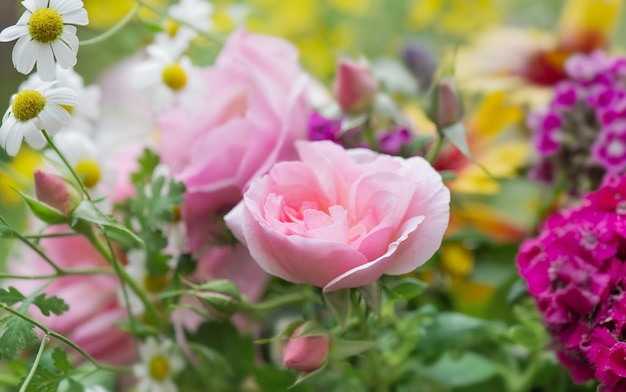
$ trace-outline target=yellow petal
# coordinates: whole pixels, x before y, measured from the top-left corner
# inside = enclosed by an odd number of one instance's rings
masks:
[[[621,16],[622,0],[568,0],[562,10],[559,26],[559,37],[562,45],[573,50],[582,50],[587,51],[604,46],[617,27]]]
[[[474,264],[474,257],[472,252],[465,247],[459,241],[454,243],[449,243],[442,245],[440,256],[440,265],[442,270],[455,277],[463,277],[467,276],[472,272]]]

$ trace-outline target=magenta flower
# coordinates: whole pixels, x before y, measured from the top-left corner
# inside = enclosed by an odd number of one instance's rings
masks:
[[[579,205],[549,217],[536,238],[526,240],[521,246],[517,261],[520,273],[527,283],[529,292],[535,299],[547,328],[551,332],[560,362],[568,368],[574,381],[583,382],[595,377],[603,384],[602,390],[606,392],[626,390],[626,297],[625,293],[626,273],[626,225],[623,216],[626,212],[626,177],[609,176],[598,191],[585,196]]]

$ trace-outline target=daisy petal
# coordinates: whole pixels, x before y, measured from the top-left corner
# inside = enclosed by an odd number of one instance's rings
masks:
[[[56,105],[47,105],[46,108],[39,113],[39,129],[45,129],[52,134],[57,132],[61,129],[63,125],[60,118],[56,117],[54,111],[49,110],[50,107]]]
[[[28,33],[28,29],[22,25],[14,25],[6,28],[0,32],[0,42],[9,42],[14,40]]]
[[[21,127],[22,123],[16,122],[9,130],[5,143],[4,147],[6,152],[9,156],[15,156],[19,150],[22,143],[23,137]]]
[[[78,99],[75,91],[70,88],[66,87],[61,87],[54,89],[54,92],[48,96],[46,96],[46,101],[51,103],[55,103],[59,105],[63,105],[74,106],[78,105]]]
[[[24,48],[28,42],[32,41],[32,38],[28,34],[19,38],[16,43],[13,49],[12,56],[12,58],[13,64],[17,64],[19,61],[22,52]]]
[[[83,3],[79,1],[52,0],[51,1],[49,7],[58,11],[63,17],[67,13],[78,9],[83,8]]]
[[[24,129],[24,137],[29,145],[35,149],[40,149],[44,147],[47,143],[43,133],[34,126]]]
[[[26,9],[32,13],[33,12],[38,8],[34,0],[26,0],[22,1],[22,4]]]
[[[21,52],[17,53],[16,56],[17,62],[14,63],[15,67],[17,71],[23,74],[27,74],[31,72],[37,60],[38,50],[39,50],[38,45],[35,41],[31,40],[22,46]]]
[[[52,49],[49,44],[40,44],[38,48],[37,65],[37,72],[39,77],[44,81],[51,81],[55,79],[56,75],[56,69]]]
[[[66,25],[65,27],[64,25],[64,30],[60,37],[62,41],[66,42],[68,45],[72,50],[72,51],[76,53],[78,49],[79,43],[78,37],[76,35],[74,26],[72,26]],[[70,28],[74,28],[74,32],[72,32]]]
[[[75,54],[68,45],[58,40],[56,40],[51,43],[53,54],[61,68],[66,69],[73,67],[77,63],[77,58]]]
[[[81,25],[81,26],[86,25],[89,23],[87,11],[83,8],[75,10],[62,15],[63,20],[64,24],[68,24]]]
[[[37,9],[42,8],[47,8],[48,6],[48,0],[34,0],[34,3]]]
[[[55,117],[57,123],[44,124],[47,130],[52,134],[58,132],[62,126],[65,126],[69,124],[71,120],[71,117],[67,110],[57,105],[52,104],[47,106],[43,111],[49,111],[50,114]],[[49,126],[52,125],[52,127]]]

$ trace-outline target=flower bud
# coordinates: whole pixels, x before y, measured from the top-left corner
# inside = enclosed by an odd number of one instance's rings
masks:
[[[461,121],[463,117],[463,106],[455,83],[453,79],[442,79],[435,88],[435,92],[432,98],[430,118],[437,126],[439,130]]]
[[[340,60],[334,87],[334,92],[340,107],[343,111],[350,112],[355,112],[365,109],[371,105],[379,87],[378,83],[369,66],[365,61],[355,61],[347,59]]]
[[[404,64],[418,82],[421,91],[426,91],[431,87],[435,73],[437,69],[438,65],[437,61],[435,57],[428,46],[421,42],[417,41],[412,41],[407,43],[402,47],[400,55]]]
[[[39,170],[34,171],[35,191],[38,200],[54,208],[65,215],[69,215],[78,205],[82,200],[81,193],[71,184],[62,177]]]
[[[330,346],[330,339],[328,335],[324,333],[319,333],[299,336],[303,326],[297,328],[287,341],[283,349],[282,358],[284,366],[291,369],[304,372],[311,372],[323,366],[327,359]]]
[[[236,286],[232,281],[224,279],[219,279],[210,281],[198,286],[192,286],[197,290],[194,295],[202,301],[211,315],[218,319],[225,319],[229,317],[234,313],[238,311],[241,304],[241,295]]]

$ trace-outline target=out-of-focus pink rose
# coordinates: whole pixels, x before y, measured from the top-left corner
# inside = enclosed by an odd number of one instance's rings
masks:
[[[342,110],[350,112],[362,110],[370,106],[379,88],[378,82],[367,63],[362,61],[360,62],[347,59],[340,60],[334,87],[334,92],[338,102]]]
[[[62,177],[39,170],[34,171],[35,192],[38,200],[52,207],[66,215],[70,214],[82,199],[80,192],[72,185]]]
[[[282,162],[275,165],[268,174],[254,181],[246,192],[243,201],[226,216],[226,222],[237,238],[249,248],[252,256],[266,272],[295,283],[309,283],[323,288],[326,292],[369,284],[384,274],[394,275],[407,273],[426,262],[440,246],[444,232],[448,226],[450,193],[443,183],[441,177],[424,159],[417,157],[406,159],[379,154],[367,149],[345,150],[331,141],[298,142],[297,146],[301,161]]]
[[[34,316],[42,321],[47,327],[71,339],[96,359],[117,364],[130,364],[135,359],[135,355],[131,337],[117,325],[127,317],[126,310],[117,302],[117,292],[120,288],[119,279],[114,275],[90,275],[86,276],[67,276],[56,279],[43,290],[47,295],[61,297],[71,308],[61,315],[45,317],[33,309]],[[79,269],[108,268],[108,264],[84,237],[77,236],[42,239],[41,244],[46,254],[61,267],[65,269]],[[15,273],[34,275],[53,273],[53,269],[39,256],[30,250],[25,250],[16,258],[8,261],[8,268]],[[13,286],[25,294],[29,294],[39,288],[45,281],[12,280],[3,282],[3,286]],[[47,234],[66,231],[68,227],[61,225],[46,229]]]
[[[328,357],[330,346],[330,337],[326,334],[300,335],[301,327],[298,327],[288,340],[283,349],[282,356],[283,363],[285,367],[296,370],[306,372],[311,372],[321,367]]]

